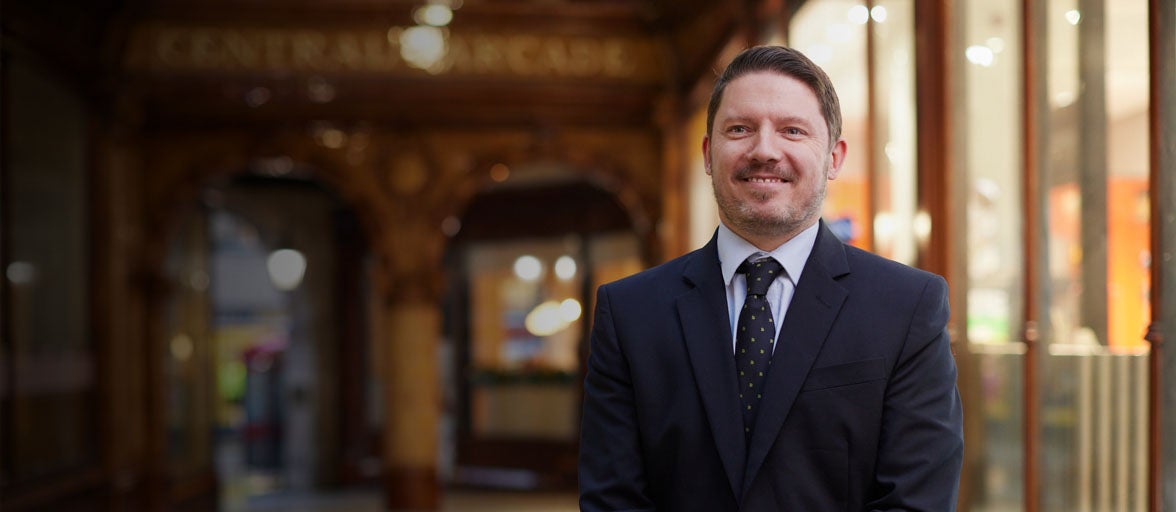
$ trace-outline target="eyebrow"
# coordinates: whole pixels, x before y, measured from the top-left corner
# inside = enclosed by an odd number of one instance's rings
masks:
[[[775,123],[788,125],[797,124],[807,126],[814,126],[812,121],[805,117],[796,115],[786,115],[782,116],[769,116]],[[738,115],[733,115],[720,120],[722,125],[726,125],[734,122],[750,124],[754,116]]]

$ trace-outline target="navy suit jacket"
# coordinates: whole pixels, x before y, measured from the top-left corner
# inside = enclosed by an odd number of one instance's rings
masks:
[[[900,511],[954,511],[963,456],[962,413],[956,385],[956,371],[946,327],[949,315],[946,283],[942,278],[842,244],[822,223],[812,254],[806,264],[786,314],[765,385],[764,398],[750,442],[744,440],[726,296],[714,237],[707,246],[657,267],[603,286],[598,290],[585,387],[579,467],[581,511],[752,512]]]

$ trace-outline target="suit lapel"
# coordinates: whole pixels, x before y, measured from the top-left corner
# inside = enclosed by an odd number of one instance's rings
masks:
[[[695,254],[684,270],[683,277],[695,287],[677,298],[677,306],[686,346],[697,386],[720,456],[734,495],[738,496],[742,488],[746,449],[737,396],[734,356],[731,351],[731,330],[727,314],[726,294],[717,253],[717,240],[713,237],[709,244]]]
[[[749,449],[741,495],[745,494],[754,480],[779,432],[835,320],[848,293],[835,279],[849,272],[843,245],[822,223],[814,248],[806,264],[788,309],[772,359],[773,363],[765,383],[765,398],[758,415]]]

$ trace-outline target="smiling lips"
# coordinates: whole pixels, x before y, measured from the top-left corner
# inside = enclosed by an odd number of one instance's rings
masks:
[[[757,184],[774,184],[789,183],[795,180],[787,170],[774,166],[762,166],[750,165],[740,169],[735,172],[734,178],[743,182]]]

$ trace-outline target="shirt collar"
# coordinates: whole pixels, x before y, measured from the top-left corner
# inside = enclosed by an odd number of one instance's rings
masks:
[[[812,225],[772,251],[764,252],[732,231],[720,222],[717,235],[717,249],[725,285],[730,286],[739,265],[753,255],[757,253],[770,256],[780,262],[794,285],[798,283],[805,264],[813,249],[818,231],[819,222]]]

